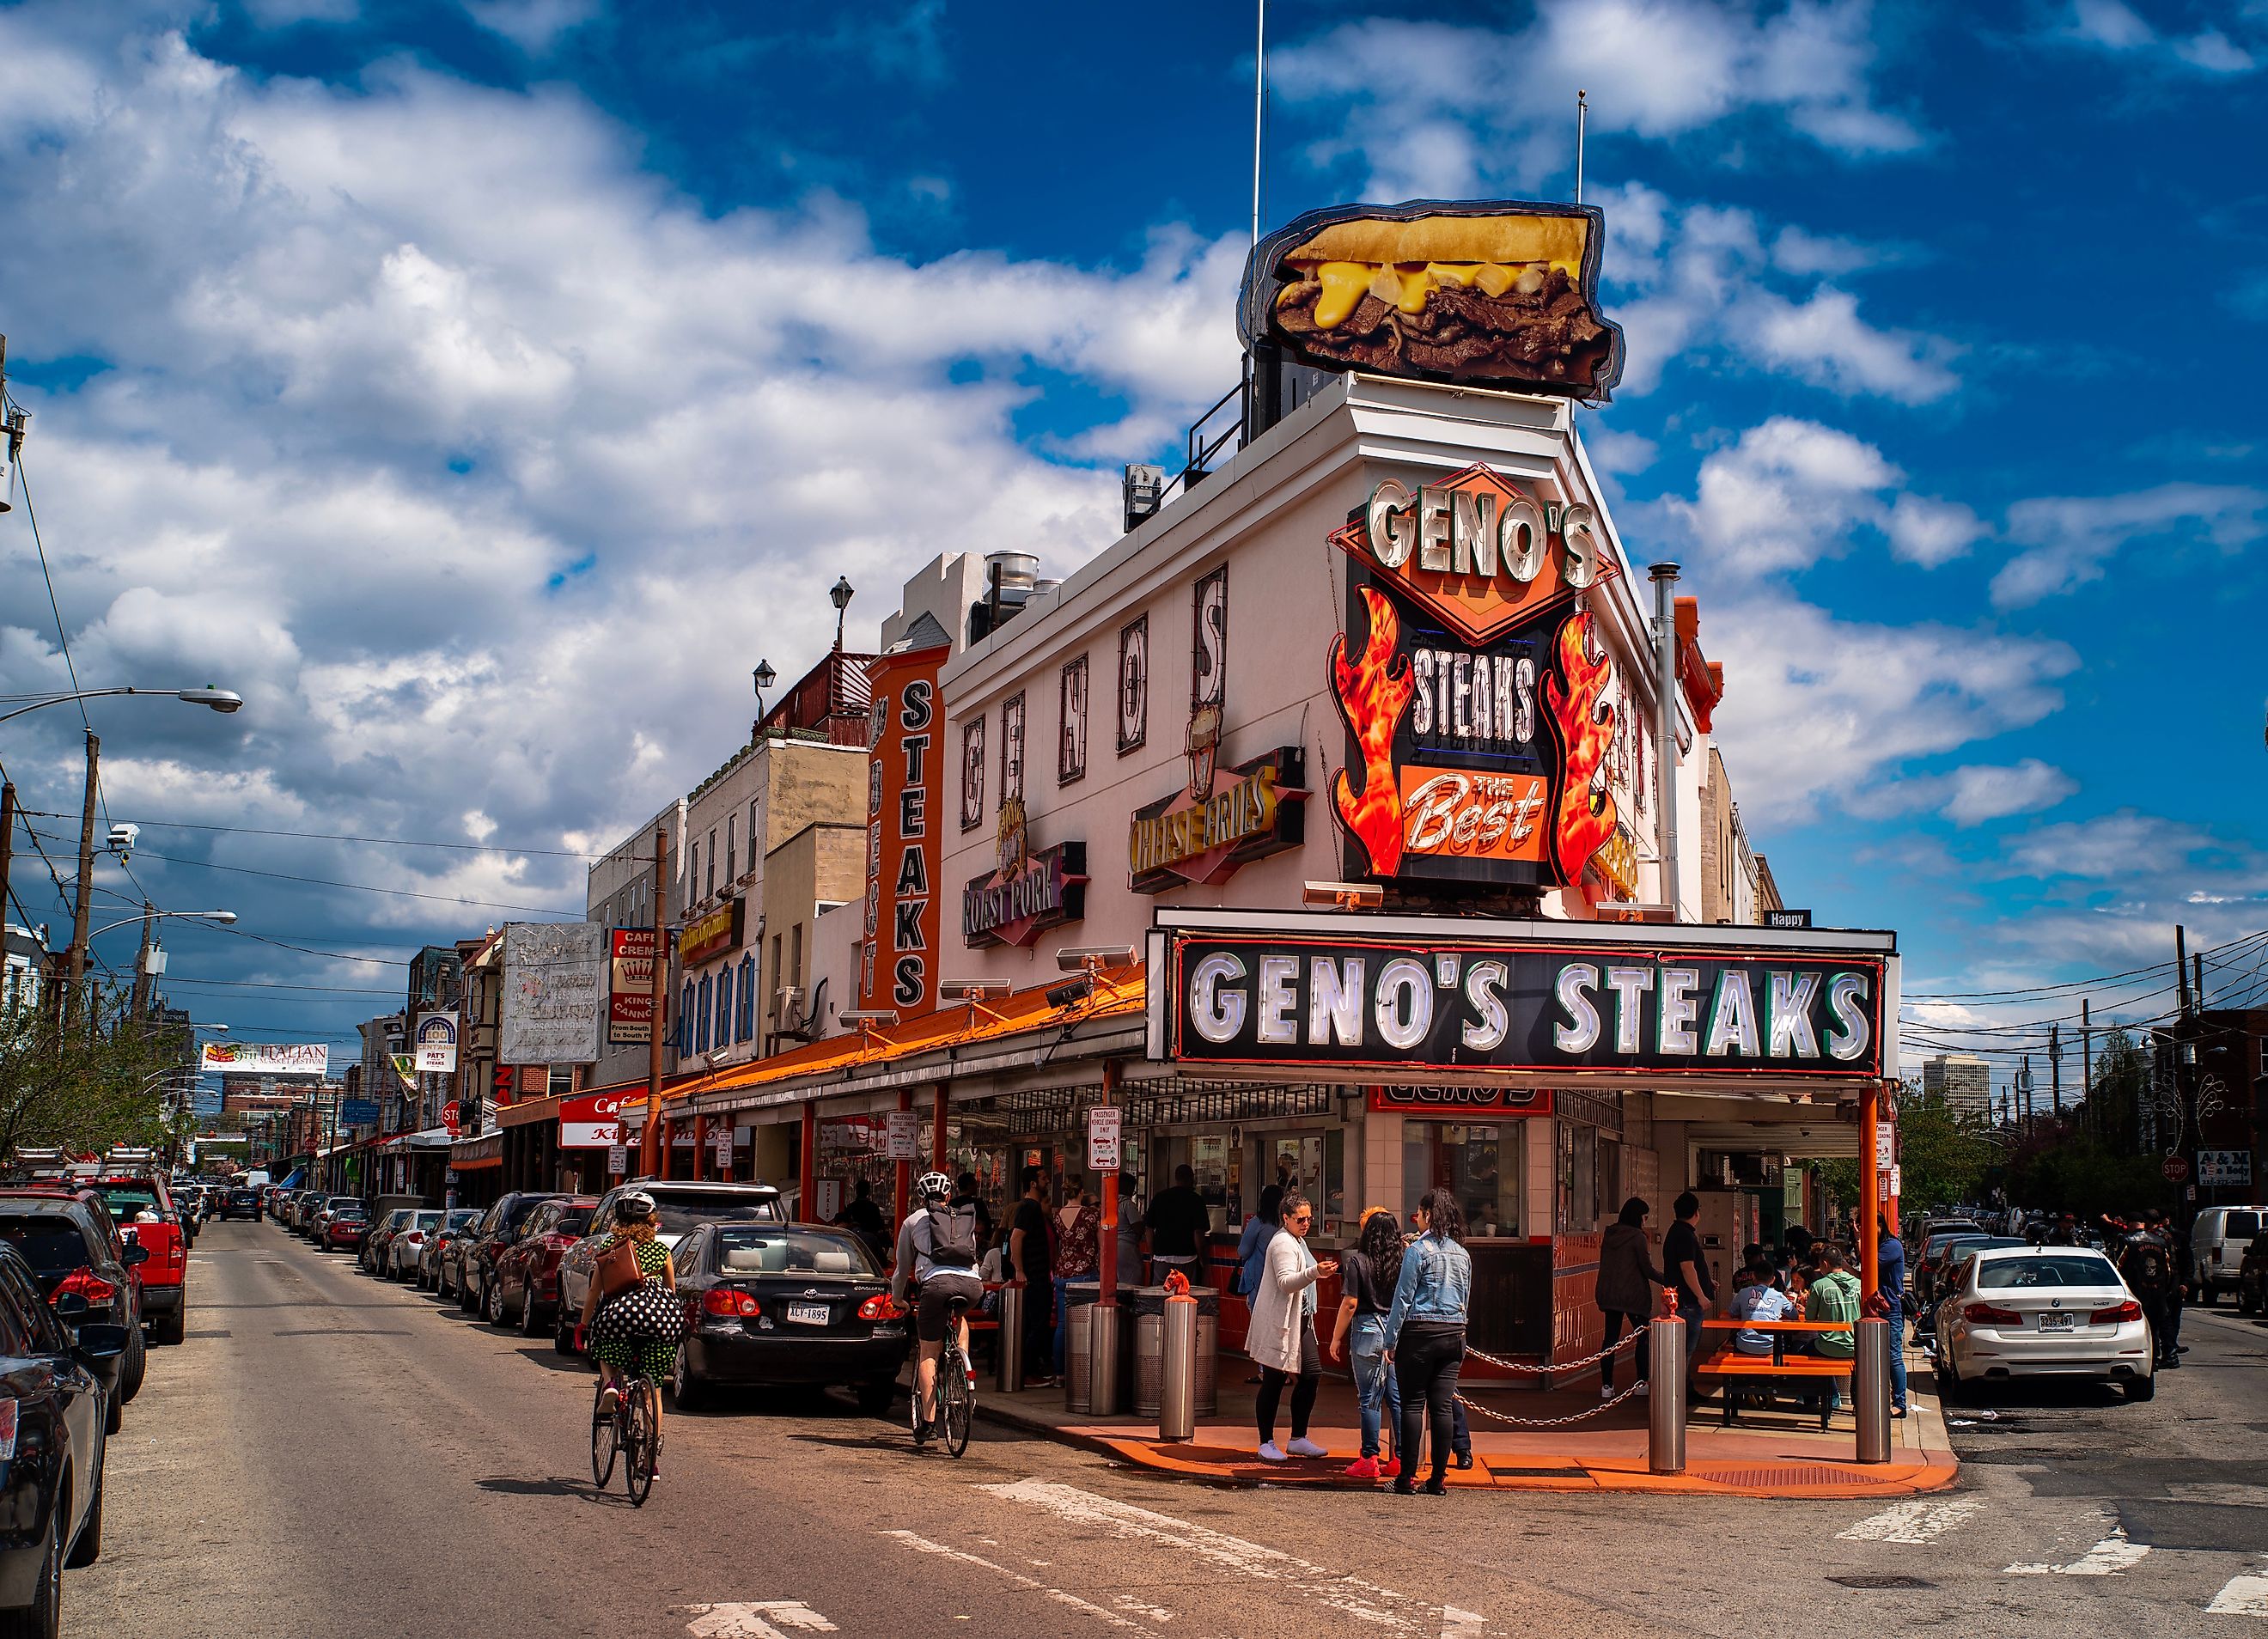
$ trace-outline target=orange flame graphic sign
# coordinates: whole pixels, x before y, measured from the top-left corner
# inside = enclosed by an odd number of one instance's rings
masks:
[[[1366,849],[1374,873],[1391,877],[1398,871],[1403,846],[1403,805],[1392,757],[1393,735],[1415,689],[1410,660],[1398,653],[1398,620],[1388,599],[1369,587],[1358,587],[1368,615],[1368,634],[1359,659],[1351,665],[1346,658],[1347,635],[1334,637],[1330,656],[1333,681],[1341,712],[1362,753],[1364,783],[1359,796],[1354,791],[1348,769],[1343,767],[1333,778],[1333,798],[1339,819]]]
[[[1587,863],[1615,831],[1616,808],[1602,781],[1605,761],[1617,727],[1615,709],[1602,699],[1611,675],[1610,658],[1595,645],[1595,618],[1588,609],[1580,609],[1561,623],[1554,644],[1558,670],[1544,679],[1545,701],[1563,747],[1562,781],[1551,829],[1553,853],[1564,882],[1576,884]]]

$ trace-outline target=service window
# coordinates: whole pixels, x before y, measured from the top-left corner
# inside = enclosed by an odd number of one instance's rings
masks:
[[[1513,1121],[1483,1124],[1411,1120],[1403,1122],[1404,1209],[1414,1210],[1421,1195],[1429,1190],[1449,1189],[1463,1209],[1469,1234],[1484,1238],[1518,1238],[1522,1234],[1521,1180],[1525,1123]]]

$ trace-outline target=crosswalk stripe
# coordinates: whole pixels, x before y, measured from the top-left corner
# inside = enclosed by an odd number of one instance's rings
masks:
[[[1918,1544],[1932,1540],[1968,1519],[1983,1506],[1980,1499],[1961,1498],[1946,1501],[1909,1501],[1893,1505],[1838,1532],[1838,1540]]]
[[[2245,1573],[2232,1577],[2206,1607],[2207,1613],[2268,1617],[2268,1575]]]
[[[2064,1566],[2043,1563],[2021,1563],[2007,1566],[2004,1575],[2058,1575],[2095,1577],[2121,1574],[2143,1559],[2151,1551],[2148,1545],[2130,1542],[2123,1525],[2116,1527],[2078,1560]]]

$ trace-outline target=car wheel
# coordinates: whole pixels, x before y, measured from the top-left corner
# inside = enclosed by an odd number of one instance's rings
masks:
[[[52,1510],[48,1540],[42,1561],[33,1602],[22,1609],[0,1611],[0,1639],[61,1639],[60,1606],[64,1554],[63,1540],[63,1510]]]
[[[855,1391],[858,1407],[862,1414],[872,1416],[887,1416],[898,1387],[895,1378],[878,1378],[857,1385]]]
[[[2126,1399],[2130,1403],[2148,1401],[2154,1400],[2155,1386],[2154,1374],[2127,1379],[2122,1385]]]
[[[498,1281],[492,1275],[484,1287],[482,1301],[482,1318],[488,1325],[500,1329],[506,1324]]]
[[[142,1385],[146,1373],[147,1347],[138,1326],[130,1328],[128,1350],[122,1365],[120,1382],[120,1395],[122,1402],[131,1402]]]
[[[101,1551],[104,1491],[101,1474],[98,1474],[93,1494],[86,1519],[71,1546],[64,1562],[67,1569],[82,1569],[95,1563]]]
[[[534,1287],[531,1283],[524,1292],[519,1318],[519,1329],[522,1335],[532,1339],[541,1335]]]
[[[467,1314],[476,1313],[475,1300],[468,1277],[460,1270],[460,1277],[456,1289],[457,1304],[460,1312]]]
[[[709,1400],[709,1386],[692,1372],[688,1363],[689,1350],[681,1347],[673,1369],[670,1384],[673,1399],[681,1410],[697,1410]]]
[[[107,1394],[105,1418],[105,1435],[117,1435],[122,1427],[123,1407],[123,1399],[114,1390]]]
[[[171,1314],[159,1317],[152,1322],[151,1332],[152,1341],[160,1345],[171,1346],[181,1344],[186,1338],[186,1295],[184,1291],[181,1306]]]

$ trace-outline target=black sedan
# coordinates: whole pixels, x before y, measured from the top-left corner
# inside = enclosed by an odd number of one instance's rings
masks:
[[[821,1226],[712,1222],[692,1230],[671,1253],[688,1326],[670,1385],[680,1406],[695,1407],[713,1385],[841,1385],[853,1387],[862,1409],[877,1415],[887,1409],[910,1345],[912,1327],[890,1297],[887,1281],[865,1245],[854,1234]]]
[[[218,1216],[224,1221],[240,1217],[248,1221],[257,1222],[261,1216],[261,1202],[259,1190],[247,1187],[236,1187],[228,1191],[223,1200]]]
[[[89,1319],[85,1298],[66,1293],[51,1312],[28,1267],[12,1246],[0,1246],[0,1378],[9,1391],[0,1400],[0,1629],[47,1635],[59,1632],[63,1569],[92,1565],[100,1551],[107,1394],[99,1374],[124,1353],[130,1334],[125,1327]]]

